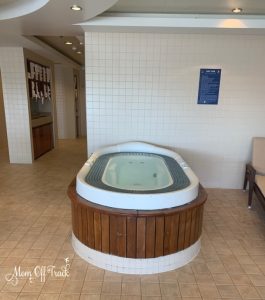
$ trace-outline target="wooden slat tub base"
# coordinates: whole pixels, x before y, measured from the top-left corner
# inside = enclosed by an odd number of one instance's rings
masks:
[[[183,266],[191,261],[196,257],[200,250],[201,242],[200,244],[200,239],[191,246],[183,250],[176,253],[159,257],[153,258],[136,259],[130,258],[126,258],[103,253],[90,248],[81,243],[75,236],[76,235],[72,234],[72,244],[75,251],[79,256],[89,263],[98,267],[114,272],[122,273],[127,274],[152,274],[165,272],[170,271]]]
[[[75,179],[70,185],[68,191],[68,195],[71,200],[72,208],[73,246],[76,252],[87,261],[98,266],[109,270],[123,273],[140,274],[147,274],[167,271],[182,266],[190,261],[198,254],[200,247],[200,238],[202,230],[203,212],[204,204],[208,196],[202,186],[199,187],[198,196],[192,201],[184,205],[179,206],[166,209],[150,210],[138,210],[113,208],[93,203],[83,198],[76,193]],[[126,195],[124,195],[124,201],[126,201]]]

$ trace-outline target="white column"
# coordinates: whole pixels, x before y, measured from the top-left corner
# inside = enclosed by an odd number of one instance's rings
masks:
[[[32,163],[31,129],[29,115],[29,105],[26,85],[27,83],[25,69],[23,47],[0,47],[0,66],[2,78],[2,83],[5,112],[7,132],[9,153],[10,163]]]
[[[55,69],[54,67],[55,75],[55,79],[56,101],[57,121],[58,131],[58,139],[74,139],[76,136],[75,113],[74,91],[73,68],[71,67],[59,64],[55,64]]]

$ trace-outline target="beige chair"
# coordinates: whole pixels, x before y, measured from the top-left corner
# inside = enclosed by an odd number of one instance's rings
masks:
[[[251,208],[252,202],[253,190],[260,201],[265,210],[265,137],[253,137],[252,159],[251,163],[246,165],[246,169],[243,189],[246,190],[247,184],[248,182],[249,184],[248,207]]]

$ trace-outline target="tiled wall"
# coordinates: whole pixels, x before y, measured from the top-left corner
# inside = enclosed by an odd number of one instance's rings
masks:
[[[80,74],[80,91],[79,95],[80,103],[80,135],[83,137],[87,136],[86,135],[86,96],[85,76],[85,71],[83,70],[81,70],[79,74]]]
[[[74,94],[73,69],[73,68],[66,66],[61,65],[56,63],[55,68],[55,79],[56,101],[57,120],[58,132],[58,139],[73,139],[76,137],[75,128],[75,116],[74,109],[75,111]]]
[[[3,91],[5,110],[7,133],[8,137],[9,157],[11,163],[32,163],[32,152],[30,134],[31,131],[29,119],[27,90],[26,89],[26,80],[24,60],[23,48],[11,47],[0,47],[0,65],[2,80]]]
[[[139,140],[159,144],[177,150],[192,167],[206,187],[220,187],[241,188],[245,162],[250,159],[251,140],[252,136],[265,136],[265,84],[264,66],[265,40],[263,36],[237,35],[226,35],[127,33],[100,33],[94,32],[85,34],[86,48],[87,120],[88,150],[89,154],[100,146],[133,140]],[[221,68],[222,72],[219,105],[197,105],[199,74],[200,68]]]

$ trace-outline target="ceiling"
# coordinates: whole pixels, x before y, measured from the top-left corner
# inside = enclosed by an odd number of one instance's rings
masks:
[[[54,36],[37,36],[38,39],[57,50],[67,57],[73,60],[77,63],[81,65],[84,65],[84,44],[83,37],[61,36],[60,37]]]
[[[77,54],[77,50],[83,51],[83,45],[79,45],[83,38],[83,29],[79,24],[105,12],[138,13],[159,13],[182,14],[208,14],[213,16],[223,14],[232,14],[232,9],[236,7],[241,7],[244,15],[265,15],[265,0],[118,0],[19,0],[0,0],[0,46],[24,46],[23,37],[37,37],[39,41],[48,45],[80,65],[84,64],[84,54]],[[78,12],[74,12],[69,8],[74,4],[80,5],[83,9]],[[71,40],[77,49],[73,51],[72,46],[65,45],[65,40]]]
[[[15,0],[0,0],[0,5],[11,4],[9,3],[16,2],[16,0]]]
[[[78,25],[73,25],[95,17],[105,11],[118,1],[116,0],[0,0],[0,46],[24,46],[27,42],[21,43],[21,36],[32,36],[43,37],[41,40],[68,56],[75,62],[82,65],[84,64],[84,59],[83,55],[77,54],[74,50],[69,51],[69,47],[61,43],[61,36],[68,37],[72,37],[83,36],[83,29]],[[74,11],[69,8],[74,4],[76,4],[82,7],[82,11]]]
[[[50,1],[48,0],[22,0],[18,1],[14,0],[0,0],[0,20],[4,20],[13,18],[29,14],[38,10],[48,3]]]
[[[74,24],[87,20],[105,11],[118,1],[116,0],[21,0],[9,1],[18,8],[15,10],[22,15],[21,16],[14,18],[0,20],[0,33],[11,34],[35,35],[52,36],[59,36],[63,35],[72,36],[83,35],[82,27]],[[47,4],[31,13],[25,14],[21,7],[27,7],[31,2],[38,3],[47,2]],[[3,15],[8,14],[8,10],[5,5],[0,3],[0,11]],[[74,4],[78,4],[82,7],[82,11],[74,11],[69,8]]]
[[[190,14],[233,14],[232,11],[233,8],[239,7],[243,9],[243,14],[252,14],[265,15],[265,1],[261,0],[120,0],[108,10],[112,12],[149,13],[162,13],[183,14],[181,13]]]

